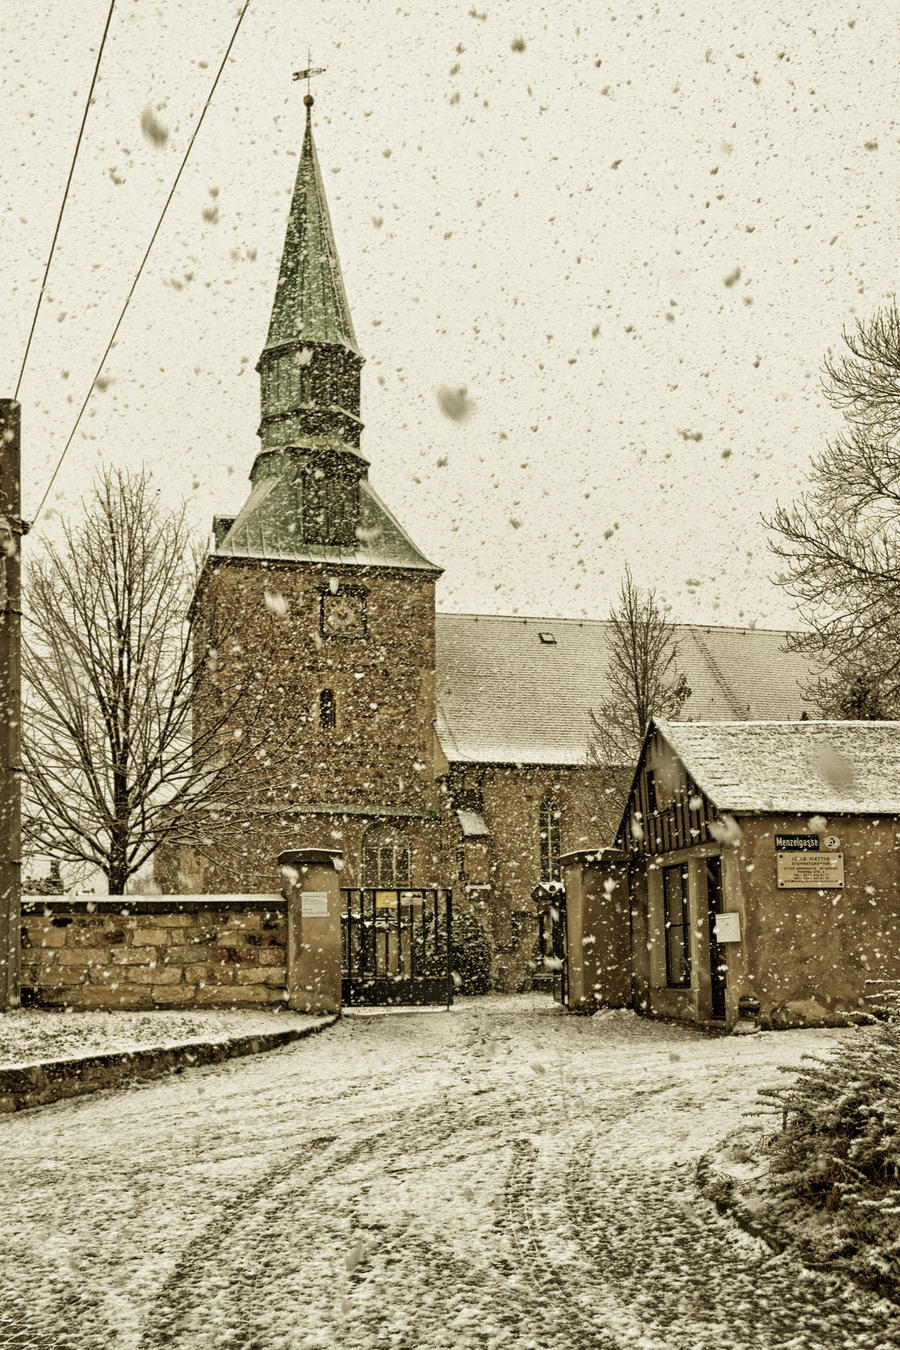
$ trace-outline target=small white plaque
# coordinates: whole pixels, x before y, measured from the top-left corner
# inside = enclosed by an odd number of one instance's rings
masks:
[[[301,896],[301,917],[323,917],[328,915],[328,897],[327,892],[312,892],[302,891]]]
[[[835,850],[839,848],[841,842],[839,837],[835,835],[828,835],[824,837],[823,843],[826,850]]]
[[[715,939],[718,944],[741,943],[740,914],[736,912],[725,912],[715,915]]]

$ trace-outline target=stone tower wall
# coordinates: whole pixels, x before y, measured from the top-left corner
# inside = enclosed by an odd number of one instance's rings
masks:
[[[436,810],[438,802],[433,751],[433,723],[435,714],[434,583],[432,576],[411,571],[256,561],[244,563],[229,560],[215,565],[199,604],[214,590],[217,608],[230,635],[218,657],[227,673],[229,663],[252,668],[253,662],[265,662],[273,717],[278,717],[279,741],[287,757],[274,782],[262,768],[252,796],[263,802],[397,806]],[[365,592],[366,637],[323,636],[320,623],[320,597],[331,585]],[[321,725],[321,691],[334,694],[335,725]]]

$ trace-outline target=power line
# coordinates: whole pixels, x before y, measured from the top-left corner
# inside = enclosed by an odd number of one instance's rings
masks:
[[[129,290],[111,335],[75,421],[32,520],[32,526],[36,522],[78,428],[83,414],[115,339],[175,192],[188,159],[209,107],[239,31],[250,0],[245,0],[208,95],[151,237]]]
[[[48,256],[15,390],[14,397],[17,400],[39,313],[54,252],[57,241],[89,110],[91,103],[106,39],[116,0],[111,0],[85,105],[73,156]]]

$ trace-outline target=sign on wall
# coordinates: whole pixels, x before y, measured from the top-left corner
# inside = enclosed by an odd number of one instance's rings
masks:
[[[302,891],[301,896],[301,917],[325,917],[328,913],[328,892],[318,892]]]
[[[717,944],[734,943],[741,943],[740,913],[734,912],[723,912],[715,915],[715,940]]]
[[[774,835],[776,852],[793,851],[819,851],[819,837],[815,834],[779,834]]]
[[[776,855],[777,888],[799,889],[843,888],[844,883],[844,862],[842,853],[822,853],[799,852],[795,853],[780,853]]]

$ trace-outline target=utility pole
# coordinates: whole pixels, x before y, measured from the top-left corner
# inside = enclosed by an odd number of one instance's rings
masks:
[[[20,404],[12,399],[0,399],[0,1011],[6,1011],[19,1005],[21,924],[21,628],[20,541],[25,528],[21,519],[20,462]]]

